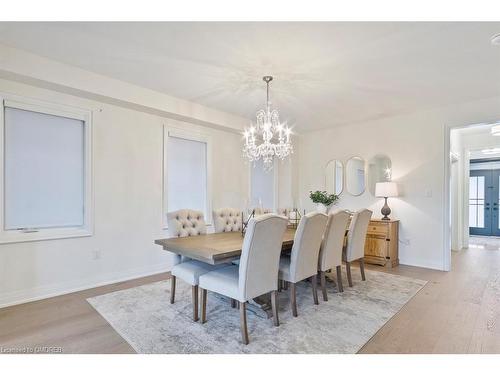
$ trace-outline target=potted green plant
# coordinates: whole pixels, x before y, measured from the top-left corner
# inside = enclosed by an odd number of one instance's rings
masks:
[[[339,196],[335,194],[329,194],[325,191],[321,191],[317,190],[318,191],[310,191],[310,198],[317,206],[317,210],[318,212],[327,213],[331,205],[336,203],[339,199]]]

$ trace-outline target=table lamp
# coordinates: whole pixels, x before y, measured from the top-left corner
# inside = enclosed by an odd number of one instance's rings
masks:
[[[385,203],[381,210],[383,216],[382,220],[389,220],[391,219],[387,216],[392,212],[387,203],[387,197],[398,197],[398,188],[396,183],[392,182],[380,182],[376,183],[375,194],[376,197],[382,197],[385,199]]]

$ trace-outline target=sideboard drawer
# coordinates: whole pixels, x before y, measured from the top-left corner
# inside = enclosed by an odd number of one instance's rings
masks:
[[[370,222],[367,233],[370,234],[377,235],[381,235],[388,236],[389,234],[388,226],[386,224],[380,223],[377,222],[377,223]]]

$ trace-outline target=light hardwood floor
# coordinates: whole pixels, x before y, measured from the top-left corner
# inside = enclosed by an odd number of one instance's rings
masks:
[[[453,268],[452,272],[441,272],[416,267],[400,266],[388,272],[428,280],[428,284],[361,349],[360,353],[500,353],[500,241],[476,239],[470,249],[452,255]],[[51,346],[60,347],[64,353],[133,353],[134,351],[85,300],[90,297],[168,278],[168,273],[97,288],[21,305],[0,309],[0,348]],[[383,270],[377,266],[370,266],[375,269]]]

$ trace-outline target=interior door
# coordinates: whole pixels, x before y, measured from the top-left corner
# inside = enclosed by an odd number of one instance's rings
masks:
[[[492,235],[492,206],[491,202],[493,194],[493,178],[491,170],[470,170],[469,187],[469,231],[471,235],[482,235],[487,236]]]

